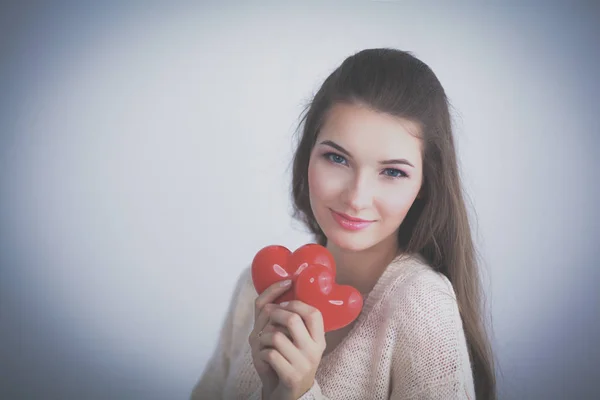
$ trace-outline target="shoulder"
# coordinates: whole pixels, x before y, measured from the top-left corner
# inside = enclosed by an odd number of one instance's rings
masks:
[[[228,308],[227,317],[229,329],[230,344],[227,350],[230,357],[235,357],[243,348],[247,342],[248,335],[252,328],[254,319],[254,301],[257,296],[252,280],[250,267],[244,267],[238,272],[233,289],[230,295],[230,303]]]
[[[397,291],[396,295],[424,306],[428,305],[437,306],[444,304],[456,304],[456,294],[453,286],[449,279],[443,274],[435,270],[425,263],[414,269],[414,272],[406,282],[401,289]]]
[[[254,300],[257,296],[257,294],[253,284],[250,266],[247,266],[240,270],[237,276],[232,294],[231,306],[237,314],[244,314],[249,312],[253,312]]]
[[[234,294],[250,296],[256,295],[256,291],[255,291],[252,279],[251,270],[251,266],[246,266],[240,270],[237,276],[234,290]]]
[[[394,277],[394,282],[390,285],[390,296],[397,300],[405,298],[415,298],[429,297],[432,295],[451,299],[456,301],[456,295],[452,284],[448,278],[443,274],[435,270],[419,255],[415,255],[407,258],[403,272]]]
[[[385,301],[387,307],[390,311],[391,316],[405,329],[412,330],[427,331],[431,333],[450,328],[454,329],[462,325],[455,291],[452,284],[446,276],[432,268],[421,258],[414,255],[407,264],[408,265],[403,274],[398,276],[390,286]]]
[[[381,286],[376,289],[380,292],[376,297],[384,302],[396,302],[404,300],[418,300],[435,295],[445,298],[449,298],[456,301],[456,297],[453,286],[447,277],[441,273],[435,270],[419,255],[403,255],[398,257],[388,266],[381,279]]]

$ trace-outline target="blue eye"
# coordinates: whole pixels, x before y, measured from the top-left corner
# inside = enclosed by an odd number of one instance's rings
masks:
[[[384,170],[384,174],[392,178],[396,178],[407,177],[408,175],[402,171],[397,169],[389,168]]]
[[[326,156],[325,157],[331,161],[337,164],[342,164],[346,161],[344,157],[339,155],[340,154],[332,153],[328,153],[324,155]]]

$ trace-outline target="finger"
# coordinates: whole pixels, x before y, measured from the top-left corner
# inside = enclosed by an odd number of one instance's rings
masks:
[[[309,349],[313,348],[315,343],[307,329],[301,316],[295,313],[282,308],[274,309],[270,316],[270,322],[279,325],[286,327],[290,333],[295,344],[302,349]]]
[[[255,303],[255,315],[259,315],[260,311],[266,304],[273,303],[277,298],[290,289],[292,280],[284,280],[286,281],[277,282],[273,284],[266,289],[256,298]]]
[[[263,350],[259,353],[259,357],[273,368],[281,381],[289,388],[292,387],[293,383],[296,379],[296,372],[295,368],[291,365],[281,353],[275,349],[268,348]]]
[[[291,342],[293,339],[290,333],[286,327],[279,325],[273,324],[268,321],[266,326],[263,328],[263,332],[265,333],[280,332],[287,336]]]
[[[301,365],[306,363],[305,358],[298,348],[296,347],[286,335],[279,331],[274,331],[261,335],[260,342],[261,350],[264,348],[272,348],[276,350],[292,365]]]
[[[316,308],[298,300],[294,300],[289,302],[279,304],[283,309],[297,314],[302,318],[309,333],[314,342],[324,345],[325,341],[324,323],[322,313]]]
[[[252,333],[255,336],[266,328],[269,322],[271,312],[279,306],[272,303],[268,303],[263,307],[258,315],[255,320],[254,327]]]

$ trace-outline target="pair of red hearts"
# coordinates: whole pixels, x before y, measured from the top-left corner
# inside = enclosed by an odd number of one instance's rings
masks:
[[[300,247],[293,253],[284,246],[276,245],[267,246],[258,251],[253,260],[251,268],[253,283],[258,295],[274,283],[289,279],[293,280],[291,288],[274,301],[278,304],[285,301],[298,300],[319,309],[323,317],[325,333],[345,327],[357,318],[363,306],[363,299],[359,291],[350,286],[336,284],[335,279],[336,270],[334,258],[327,249],[320,245],[311,243]]]

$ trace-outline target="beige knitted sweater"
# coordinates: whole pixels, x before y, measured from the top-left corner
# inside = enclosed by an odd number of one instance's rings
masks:
[[[348,334],[335,349],[323,357],[317,371],[313,387],[300,400],[353,399],[367,400],[382,399],[475,399],[472,372],[464,333],[454,291],[448,279],[432,269],[418,256],[398,256],[386,269],[364,302],[363,310]],[[258,296],[251,281],[250,268],[245,268],[239,278],[221,332],[216,348],[191,394],[192,400],[241,399],[261,399],[261,381],[253,365],[248,339],[254,320],[254,299]]]

